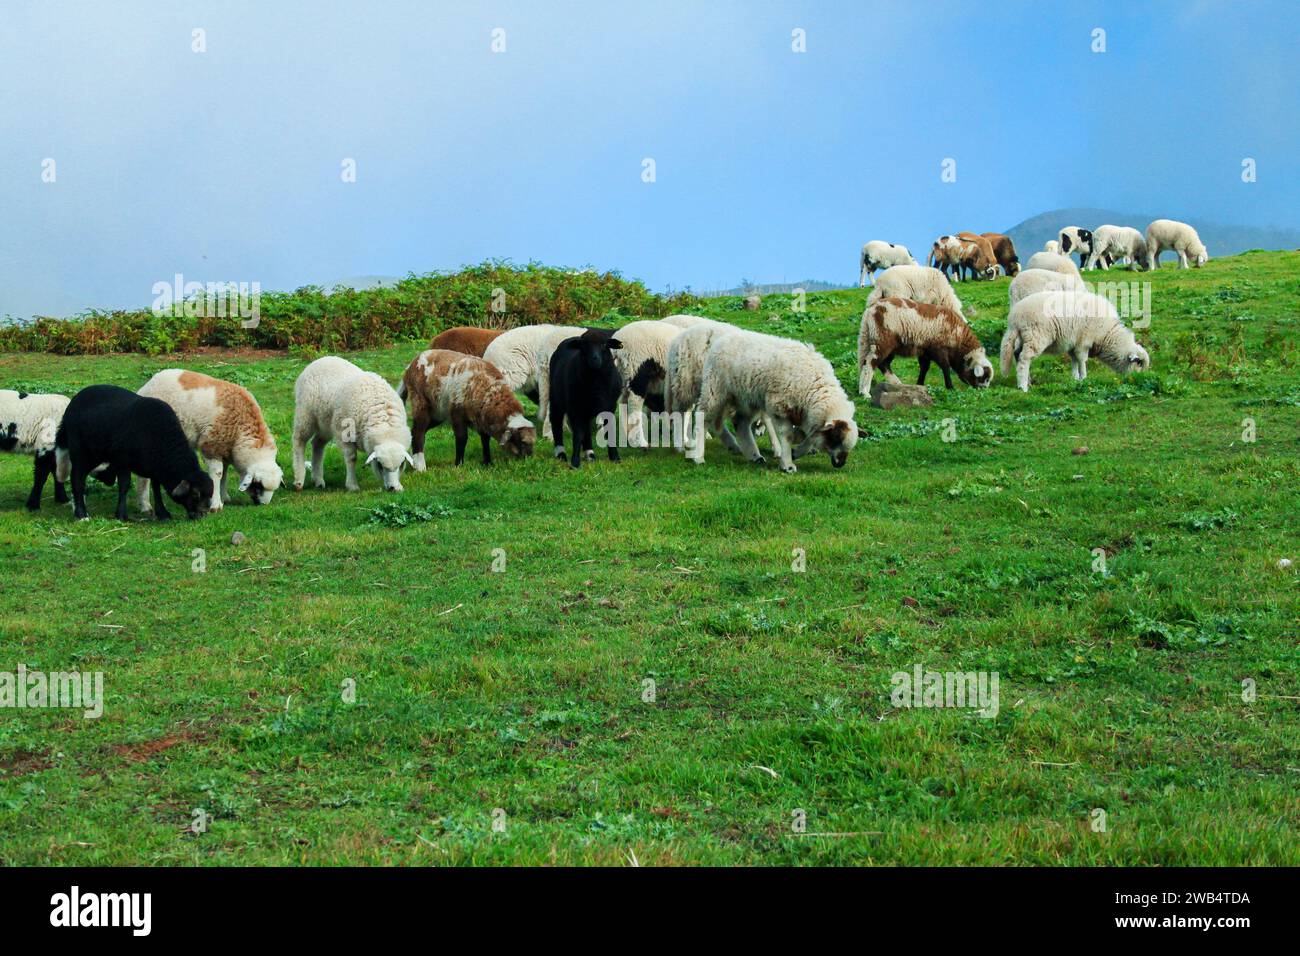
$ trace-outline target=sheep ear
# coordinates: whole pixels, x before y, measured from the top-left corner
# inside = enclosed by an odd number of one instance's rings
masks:
[[[372,451],[363,464],[367,465],[371,464],[377,457],[377,451]]]
[[[244,474],[239,486],[239,491],[246,492],[251,485],[253,480],[253,477],[251,471]]]
[[[612,350],[623,349],[622,343],[617,339],[612,337],[607,340],[608,347]]]
[[[190,483],[186,480],[182,480],[170,493],[174,499],[179,499],[185,497],[191,489]]]

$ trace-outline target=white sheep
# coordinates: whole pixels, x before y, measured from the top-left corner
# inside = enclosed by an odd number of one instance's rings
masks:
[[[1079,276],[1079,269],[1071,258],[1062,254],[1043,251],[1034,254],[1030,259],[1026,267],[1028,269],[1041,269]]]
[[[867,285],[867,280],[878,269],[885,269],[897,265],[917,265],[916,261],[905,246],[880,240],[872,240],[863,245],[860,254],[860,287]]]
[[[1050,240],[1045,243],[1043,251],[1058,254],[1060,253],[1060,243],[1056,240]]]
[[[1087,290],[1087,284],[1075,273],[1061,272],[1039,268],[1024,269],[1011,282],[1008,290],[1009,304],[1013,305],[1030,295],[1043,291],[1072,289]]]
[[[700,401],[705,420],[716,435],[723,435],[728,416],[736,421],[740,449],[753,462],[763,462],[754,440],[752,425],[758,416],[770,419],[783,473],[795,472],[794,459],[811,452],[824,450],[830,455],[833,467],[842,467],[858,438],[854,406],[838,381],[828,361],[810,345],[742,330],[714,339],[706,355]]]
[[[524,325],[506,331],[489,343],[483,354],[484,359],[501,371],[512,391],[524,393],[534,401],[538,400],[538,385],[536,377],[538,373],[537,356],[538,348],[547,337],[559,331],[567,331],[570,335],[579,333],[554,324]]]
[[[663,393],[669,349],[672,341],[686,331],[680,326],[658,320],[636,320],[618,329],[614,334],[623,347],[613,352],[615,364],[622,378],[623,389],[620,401],[624,409],[627,444],[631,447],[648,447],[643,418],[643,409],[649,398],[652,406],[660,404]]]
[[[1111,225],[1107,224],[1098,227],[1092,234],[1092,252],[1087,261],[1086,269],[1094,269],[1099,266],[1104,270],[1108,270],[1111,263],[1117,263],[1122,259],[1136,268],[1147,268],[1148,258],[1147,245],[1142,232],[1132,227]]]
[[[269,503],[282,481],[283,473],[276,461],[277,447],[254,397],[243,387],[202,374],[178,369],[168,369],[156,373],[137,393],[164,401],[175,411],[190,446],[203,456],[208,475],[213,479],[213,491],[209,511],[218,511],[230,500],[226,482],[230,467],[239,475],[239,490],[248,493],[255,505]],[[139,478],[138,505],[142,513],[152,512],[149,478]]]
[[[714,321],[704,317],[687,314],[675,314],[663,318],[661,321],[677,326],[683,329],[689,328],[697,324]]]
[[[1016,303],[1010,310],[1007,330],[1002,340],[1000,356],[1002,375],[1009,375],[1014,363],[1018,388],[1028,392],[1030,364],[1035,357],[1043,353],[1070,354],[1072,374],[1077,381],[1086,378],[1087,360],[1093,355],[1118,373],[1148,369],[1150,360],[1147,351],[1135,341],[1133,334],[1120,320],[1114,305],[1104,297],[1088,292],[1073,290],[1054,290],[1035,293]]]
[[[887,269],[878,277],[868,298],[869,303],[888,296],[902,298],[952,309],[961,315],[962,306],[946,276],[940,269],[918,265],[899,265]]]
[[[10,452],[33,455],[34,461],[34,483],[27,502],[28,509],[37,511],[45,482],[54,472],[54,454],[56,433],[70,398],[57,394],[37,394],[0,388],[0,450]],[[59,503],[67,503],[68,499],[63,483],[55,475],[55,500]]]
[[[302,489],[305,477],[305,448],[308,441],[312,442],[312,469],[316,488],[325,487],[323,462],[325,446],[333,439],[339,443],[346,466],[346,486],[349,491],[359,490],[355,468],[358,449],[367,454],[364,463],[371,466],[388,491],[402,491],[400,477],[404,464],[414,464],[410,454],[411,436],[402,399],[380,375],[365,371],[340,357],[328,356],[313,361],[299,376],[295,386],[295,409],[293,429],[293,469],[295,490]]]
[[[1151,270],[1159,269],[1159,256],[1163,250],[1172,250],[1178,254],[1181,269],[1189,269],[1189,256],[1198,268],[1210,259],[1206,248],[1193,227],[1186,223],[1165,219],[1158,219],[1149,224],[1146,231],[1146,244]]]

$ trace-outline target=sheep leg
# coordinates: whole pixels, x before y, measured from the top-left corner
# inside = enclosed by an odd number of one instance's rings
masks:
[[[591,424],[580,418],[575,418],[570,421],[573,443],[573,450],[570,461],[570,466],[575,469],[580,469],[583,455],[583,449],[589,440],[587,433]]]
[[[33,487],[26,504],[27,509],[32,511],[39,510],[41,497],[47,477],[54,471],[54,454],[52,451],[45,454],[36,456],[34,460]],[[59,498],[59,494],[62,485],[56,481],[56,502]]]
[[[644,434],[643,411],[644,399],[629,389],[625,389],[623,394],[627,433],[628,446],[637,448],[648,447],[648,442]]]
[[[892,355],[880,368],[887,381],[899,385],[903,384],[901,380],[892,370]]]
[[[1189,269],[1190,267],[1188,258],[1185,251],[1181,250],[1178,250],[1179,261],[1181,269]]]
[[[153,510],[156,520],[161,521],[169,520],[172,517],[165,505],[162,495],[162,490],[159,484],[155,482],[152,485]]]
[[[777,429],[771,416],[764,412],[763,417],[763,423],[771,444],[773,454],[779,458],[782,453],[783,444],[781,440],[782,437]]]
[[[327,440],[319,436],[314,436],[312,440],[312,460],[313,482],[315,487],[323,489],[325,485],[324,454]]]
[[[939,364],[944,378],[946,389],[951,390],[954,388],[951,376],[951,369],[949,363],[945,360],[941,360]]]
[[[294,421],[292,437],[293,481],[295,490],[300,490],[304,487],[306,466],[305,459],[305,450],[308,439],[312,437],[312,432],[304,418],[300,417],[300,413],[296,411]],[[316,471],[316,478],[320,477],[320,473]]]
[[[220,511],[223,507],[221,486],[225,479],[225,472],[224,463],[218,459],[204,457],[208,474],[213,482],[213,492],[209,507],[212,512]]]
[[[124,522],[129,520],[126,504],[127,497],[130,487],[130,470],[126,468],[119,469],[117,478],[118,490],[117,504],[115,513],[117,520]]]
[[[765,463],[765,459],[757,447],[753,431],[753,419],[751,415],[738,413],[734,421],[738,440],[742,453],[750,461],[757,464]]]
[[[794,425],[787,419],[779,416],[772,419],[773,431],[781,434],[781,446],[778,455],[781,471],[787,474],[795,473],[797,469],[793,460],[797,453],[794,442]]]
[[[459,466],[463,464],[465,450],[468,438],[468,427],[464,417],[452,414],[451,423],[455,437],[455,465]]]
[[[138,510],[143,514],[148,514],[153,511],[153,507],[150,501],[150,496],[152,481],[147,478],[140,478],[137,499]]]
[[[1029,388],[1029,380],[1030,364],[1037,353],[1026,344],[1022,343],[1022,348],[1018,358],[1016,371],[1017,385],[1022,392],[1027,392]]]
[[[360,491],[356,473],[357,444],[353,442],[340,442],[345,464],[346,472],[345,488],[349,491]]]
[[[491,465],[490,438],[488,434],[484,433],[480,433],[481,444],[483,457],[483,463],[486,467]]]
[[[419,472],[425,471],[427,466],[424,453],[426,434],[430,426],[427,416],[422,413],[418,413],[413,416],[412,429],[412,446],[414,469]]]
[[[71,488],[74,505],[74,517],[78,520],[88,520],[88,514],[85,503],[85,498],[87,471],[81,462],[75,462],[72,468],[71,477]]]
[[[918,385],[924,385],[931,363],[929,356],[923,353],[918,357],[919,367]]]
[[[546,439],[553,439],[553,427],[550,418],[549,373],[549,365],[541,370],[538,379],[538,412],[539,420],[542,424],[542,437]]]
[[[583,441],[582,448],[585,459],[590,462],[595,462],[595,457],[593,442],[593,430],[588,423]],[[617,460],[616,457],[611,460]],[[611,447],[616,447],[612,444]]]
[[[236,477],[237,484],[242,484],[244,473],[233,465],[233,463],[224,463],[224,470],[220,487],[220,497],[223,504],[230,503],[229,482],[232,471]]]
[[[1075,356],[1078,369],[1077,379],[1081,381],[1085,380],[1087,375],[1087,365],[1089,354],[1089,347],[1081,347],[1076,352]]]

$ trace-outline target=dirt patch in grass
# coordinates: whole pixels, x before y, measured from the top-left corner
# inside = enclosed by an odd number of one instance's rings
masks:
[[[53,765],[48,758],[48,751],[32,751],[20,749],[0,756],[0,775],[8,777],[15,777],[48,769]]]

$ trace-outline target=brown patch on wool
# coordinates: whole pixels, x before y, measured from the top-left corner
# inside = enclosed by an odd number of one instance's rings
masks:
[[[431,349],[416,357],[408,366],[403,375],[404,394],[411,406],[413,453],[423,453],[425,432],[449,419],[458,434],[471,428],[480,434],[502,441],[511,417],[524,414],[522,406],[498,369],[482,358],[444,349]],[[436,418],[437,411],[443,403],[442,389],[449,387],[448,378],[466,376],[461,395],[447,395],[446,419]],[[513,452],[522,447],[518,441],[506,447]],[[533,443],[526,442],[529,454]]]
[[[429,349],[447,350],[475,356],[482,357],[488,345],[497,337],[502,334],[503,330],[489,329],[473,327],[456,327],[444,331],[436,336],[430,343]]]
[[[212,422],[199,446],[200,451],[206,458],[231,461],[235,446],[246,445],[257,448],[276,446],[274,440],[267,427],[259,405],[249,391],[241,386],[192,371],[182,371],[178,377],[178,383],[183,389],[190,390],[213,388],[216,410]]]
[[[983,346],[963,318],[952,309],[897,297],[880,299],[870,316],[874,329],[875,356],[872,362],[873,369],[887,368],[894,357],[923,357],[945,368],[961,371],[965,369],[965,356]],[[908,310],[933,323],[940,323],[927,338],[913,338],[900,321]]]

